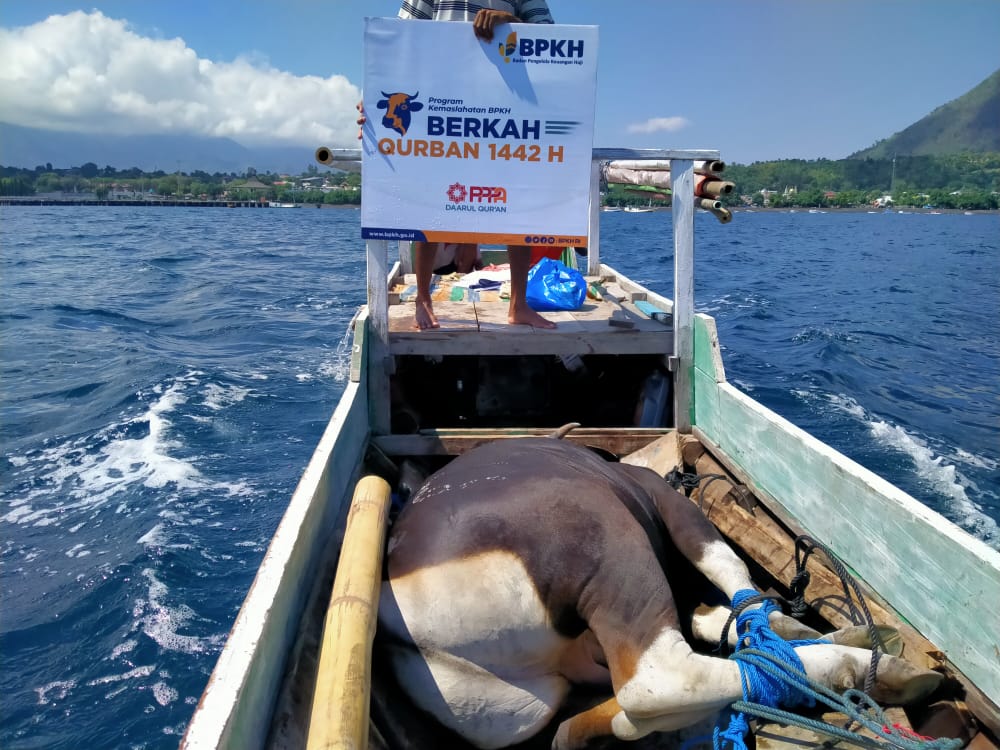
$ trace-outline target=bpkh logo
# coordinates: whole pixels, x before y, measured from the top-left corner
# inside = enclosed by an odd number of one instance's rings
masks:
[[[445,205],[445,209],[451,211],[471,211],[501,213],[507,213],[506,205],[499,205],[507,203],[507,192],[505,188],[496,186],[467,186],[457,182],[450,185],[447,190],[447,196],[449,203]]]
[[[377,109],[385,109],[386,113],[382,119],[383,126],[393,130],[404,137],[411,124],[411,113],[422,110],[424,105],[416,100],[420,92],[412,95],[400,92],[389,94],[382,92],[383,99],[377,102]]]
[[[533,38],[524,38],[518,39],[516,32],[511,32],[505,42],[499,43],[498,48],[500,55],[508,64],[515,55],[521,58],[542,58],[579,59],[584,57],[584,40]]]
[[[504,58],[505,62],[509,63],[512,55],[513,55],[517,44],[517,36],[516,32],[511,32],[508,36],[505,42],[498,44],[500,56]]]

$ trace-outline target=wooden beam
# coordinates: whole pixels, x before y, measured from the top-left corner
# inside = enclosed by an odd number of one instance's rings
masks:
[[[591,277],[600,273],[600,196],[601,162],[596,160],[591,163],[590,186],[589,227],[587,267],[584,272]]]
[[[480,445],[498,440],[526,437],[546,437],[554,432],[556,428],[511,428],[507,429],[450,429],[426,430],[414,435],[386,435],[373,437],[373,441],[387,456],[454,456],[462,454]],[[578,444],[602,449],[619,456],[629,455],[672,431],[668,428],[581,428],[572,431],[562,439]]]
[[[371,683],[371,657],[376,625],[383,553],[391,489],[384,479],[367,475],[356,486],[346,524],[344,539],[320,645],[319,666],[310,716],[307,750],[326,750],[330,748],[366,749],[369,729],[369,702]]]
[[[678,366],[673,374],[674,388],[674,420],[679,433],[690,433],[692,424],[694,396],[693,392],[694,346],[693,318],[694,314],[694,183],[693,160],[678,160],[671,164],[673,185],[672,212],[674,244],[674,342],[673,351],[678,359]]]
[[[421,331],[393,332],[390,341],[390,352],[394,355],[468,355],[516,356],[520,355],[621,354],[666,354],[672,351],[672,334],[670,328],[637,316],[632,329],[615,328],[602,321],[602,330],[577,333],[529,329],[524,326],[505,326],[496,330],[464,331],[429,330]]]

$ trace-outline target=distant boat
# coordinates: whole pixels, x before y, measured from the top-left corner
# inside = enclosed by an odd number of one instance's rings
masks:
[[[604,212],[619,212],[623,210],[621,206],[603,206],[601,210]]]
[[[626,206],[624,209],[625,212],[636,213],[640,213],[651,212],[655,210],[653,207],[630,206]]]
[[[268,205],[273,208],[297,208],[298,204],[291,202],[282,202],[278,203],[276,202],[272,202]]]

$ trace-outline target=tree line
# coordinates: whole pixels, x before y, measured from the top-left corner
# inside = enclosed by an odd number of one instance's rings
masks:
[[[893,159],[785,160],[728,166],[723,176],[736,184],[736,189],[725,202],[737,206],[745,195],[755,205],[763,205],[765,199],[762,191],[775,191],[767,198],[771,206],[846,207],[869,205],[880,196],[891,195],[895,205],[914,206],[933,205],[940,208],[997,209],[1000,190],[1000,152],[940,156],[897,156]]]
[[[348,173],[338,176],[328,172],[326,182],[337,183],[335,187],[320,188],[321,179],[317,167],[310,165],[306,172],[296,178],[291,178],[271,172],[259,173],[251,167],[244,173],[208,173],[201,170],[168,173],[161,170],[146,172],[136,167],[119,170],[109,165],[102,168],[91,162],[66,169],[55,169],[50,162],[32,169],[0,166],[0,196],[30,196],[55,193],[71,194],[88,193],[101,200],[130,196],[143,196],[149,199],[171,199],[216,200],[223,198],[238,201],[253,201],[261,198],[274,201],[339,204],[360,202],[360,174]],[[260,184],[264,187],[246,187],[248,179]],[[313,185],[307,184],[310,177]]]
[[[896,206],[932,205],[939,208],[996,209],[1000,206],[1000,152],[941,156],[898,156],[893,159],[783,160],[728,165],[723,177],[737,184],[734,192],[722,199],[728,206],[755,205],[817,207],[849,207],[869,205],[880,196],[891,195]],[[320,175],[314,164],[297,177],[285,181],[281,175],[249,169],[243,174],[229,173],[143,171],[135,167],[122,170],[90,163],[67,169],[54,169],[50,163],[31,169],[0,167],[0,196],[29,196],[44,193],[94,193],[100,200],[124,190],[139,194],[163,197],[250,200],[260,199],[314,203],[359,203],[360,174],[345,173],[335,188],[308,187],[302,180]],[[614,205],[645,205],[650,199],[648,194],[634,193],[612,184],[603,200]],[[250,189],[241,184],[252,178],[266,187]],[[327,173],[328,183],[334,173]]]

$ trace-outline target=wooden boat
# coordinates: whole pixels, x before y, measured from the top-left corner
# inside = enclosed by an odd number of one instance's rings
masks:
[[[355,317],[350,381],[285,511],[181,744],[185,748],[305,747],[310,725],[335,734],[309,738],[309,747],[399,747],[454,746],[408,705],[381,667],[379,647],[372,639],[389,486],[406,482],[408,460],[436,466],[486,441],[546,433],[567,421],[583,423],[566,437],[614,457],[639,456],[656,466],[663,444],[680,448],[685,472],[724,478],[698,482],[690,496],[755,569],[759,585],[787,595],[795,568],[796,536],[804,531],[824,543],[859,580],[876,621],[897,628],[896,645],[908,659],[946,672],[948,689],[919,709],[892,714],[892,720],[923,734],[956,737],[979,750],[996,746],[1000,713],[1000,554],[895,487],[772,412],[727,382],[714,320],[693,310],[694,160],[718,159],[717,151],[599,150],[595,150],[586,276],[602,294],[576,311],[552,314],[560,328],[550,332],[506,324],[506,303],[483,294],[473,301],[440,286],[439,330],[413,332],[407,296],[408,250],[389,268],[387,242],[367,242],[369,303]],[[675,299],[667,299],[600,263],[600,164],[615,158],[671,161]],[[809,557],[811,617],[837,627],[856,622],[833,564]],[[775,745],[782,729],[758,726],[757,746]],[[368,474],[387,478],[381,490],[359,480]],[[355,151],[325,153],[329,160],[359,158]]]

